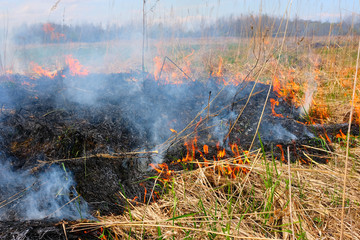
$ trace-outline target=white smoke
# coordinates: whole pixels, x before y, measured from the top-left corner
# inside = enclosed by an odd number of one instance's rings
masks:
[[[37,175],[33,174],[29,171],[13,171],[11,166],[5,158],[4,154],[0,154],[0,184],[1,188],[0,205],[0,221],[18,220],[51,219],[64,219],[73,220],[83,218],[92,218],[88,210],[87,204],[82,198],[78,196],[74,188],[75,184],[71,175],[63,169],[58,166],[52,166],[45,171]]]
[[[302,117],[307,115],[309,112],[311,105],[312,105],[313,95],[315,92],[317,88],[317,82],[316,82],[314,77],[313,74],[309,73],[306,74],[308,80],[307,83],[307,88],[305,92],[305,95],[303,104],[300,108],[300,114]]]

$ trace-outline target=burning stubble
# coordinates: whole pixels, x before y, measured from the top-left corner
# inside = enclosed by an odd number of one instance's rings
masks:
[[[64,55],[66,64],[60,71],[53,71],[33,63],[34,76],[12,75],[10,79],[13,85],[2,86],[1,91],[6,92],[5,103],[13,112],[1,121],[2,136],[10,136],[6,143],[14,156],[13,162],[24,161],[29,166],[22,166],[16,172],[8,163],[11,159],[7,155],[3,159],[2,171],[6,173],[1,183],[5,185],[8,193],[3,200],[2,215],[20,219],[64,218],[68,219],[87,218],[91,217],[84,201],[77,193],[71,173],[74,170],[82,190],[92,187],[89,183],[106,190],[103,194],[94,194],[92,190],[85,199],[91,199],[92,209],[100,208],[103,212],[108,208],[97,204],[102,202],[114,204],[112,195],[120,191],[119,184],[127,184],[127,189],[136,189],[129,194],[130,199],[147,199],[148,192],[139,194],[139,186],[134,187],[136,173],[141,177],[152,169],[170,179],[174,172],[169,164],[174,162],[198,166],[213,166],[216,173],[234,178],[247,170],[235,165],[247,164],[245,151],[252,143],[264,102],[270,89],[269,101],[274,102],[268,104],[259,129],[259,137],[254,146],[264,145],[266,149],[281,144],[285,147],[296,142],[308,142],[315,136],[301,120],[299,108],[295,104],[295,95],[294,82],[284,86],[277,81],[271,90],[270,85],[251,81],[239,81],[238,77],[227,78],[222,75],[223,59],[219,59],[219,67],[204,81],[194,81],[185,76],[172,74],[169,67],[163,67],[164,74],[162,78],[157,75],[134,72],[115,74],[95,74],[73,57]],[[32,174],[27,170],[42,158],[44,163],[65,162],[60,165],[54,165],[49,168],[43,166],[39,172]],[[107,156],[121,156],[121,152],[142,152],[122,161]],[[233,165],[219,166],[225,158],[234,155],[236,159]],[[231,125],[237,117],[239,121],[227,137]],[[278,159],[285,158],[283,151],[279,150]],[[141,191],[149,187],[140,186]],[[200,158],[204,163],[196,162]],[[68,171],[66,166],[72,166]]]

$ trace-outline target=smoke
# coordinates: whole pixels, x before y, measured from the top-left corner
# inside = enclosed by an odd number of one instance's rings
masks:
[[[47,219],[51,219],[55,220],[64,219],[73,220],[83,218],[93,218],[89,213],[88,205],[76,191],[76,184],[71,173],[64,168],[54,164],[49,167],[43,167],[33,172],[25,166],[19,164],[22,160],[10,155],[8,149],[8,138],[16,133],[16,129],[3,123],[8,116],[9,110],[15,109],[18,104],[24,100],[25,94],[19,89],[6,82],[5,79],[0,85],[0,185],[0,221],[22,220]],[[26,78],[18,76],[20,80]]]
[[[307,88],[305,92],[305,95],[303,104],[300,109],[300,114],[301,116],[305,116],[308,115],[311,105],[312,105],[313,95],[317,88],[317,83],[314,78],[313,74],[309,73],[307,75],[307,79],[309,79],[307,82]]]
[[[36,93],[36,101],[29,102],[30,97],[22,102],[31,114],[32,107],[27,104],[49,105],[38,116],[44,116],[61,106],[62,111],[69,113],[67,123],[75,124],[74,119],[86,122],[86,130],[94,128],[115,132],[116,137],[110,133],[94,132],[96,141],[94,151],[106,151],[107,146],[110,154],[117,148],[116,144],[121,145],[116,152],[130,149],[136,151],[140,149],[157,150],[160,145],[165,151],[157,155],[152,156],[152,162],[161,163],[170,144],[163,144],[170,136],[177,136],[177,132],[182,132],[182,137],[192,133],[196,124],[201,122],[200,118],[193,119],[203,108],[202,119],[212,116],[206,120],[207,127],[212,128],[205,133],[222,144],[231,124],[235,122],[241,109],[246,106],[245,110],[238,122],[233,139],[228,138],[248,145],[252,141],[269,85],[250,82],[243,83],[236,87],[229,85],[223,88],[220,79],[210,78],[203,81],[193,81],[182,79],[184,83],[179,85],[166,84],[162,85],[161,80],[157,82],[152,75],[136,72],[113,74],[90,74],[86,76],[79,76],[72,74],[66,68],[53,79],[44,77],[37,79],[32,91]],[[23,219],[41,219],[45,218],[66,219],[91,218],[85,201],[77,194],[71,173],[63,167],[54,165],[34,174],[27,170],[19,170],[15,171],[9,162],[15,162],[11,158],[3,153],[0,159],[0,220]],[[280,120],[272,117],[270,108],[268,103],[259,132],[265,142],[277,141],[282,142],[290,142],[299,138],[300,133],[304,133],[305,127],[299,125],[298,134],[294,135],[289,127],[295,128],[289,121],[285,128],[282,124],[286,120]],[[0,93],[5,92],[0,98],[7,106],[20,102],[15,99],[9,100],[10,93],[0,87]],[[283,104],[282,109],[286,116],[291,115],[291,110]],[[142,169],[146,170],[148,166],[145,161],[140,163]],[[254,93],[247,105],[247,99],[254,87]],[[195,123],[192,127],[186,128],[190,122]],[[111,140],[106,143],[109,134]],[[18,94],[20,98],[27,95]],[[102,148],[97,145],[108,145]],[[277,97],[272,93],[271,98]],[[125,140],[124,145],[119,141]],[[0,151],[3,149],[0,142]],[[125,137],[121,138],[122,133]]]
[[[9,163],[9,160],[4,153],[0,153],[0,194],[0,221],[19,220],[31,220],[48,218],[56,220],[63,219],[73,220],[83,218],[92,218],[88,210],[87,204],[76,192],[74,187],[75,183],[70,173],[58,166],[52,166],[44,172],[38,174],[34,174],[29,171],[20,170],[14,171]]]

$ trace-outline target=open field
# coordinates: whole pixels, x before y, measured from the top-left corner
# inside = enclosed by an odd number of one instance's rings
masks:
[[[360,145],[358,136],[346,136],[339,134],[339,138],[330,140],[323,136],[323,151],[328,160],[328,164],[318,164],[308,155],[311,164],[302,164],[300,159],[289,151],[287,155],[293,163],[287,164],[275,159],[271,153],[256,149],[192,170],[187,169],[166,175],[165,169],[161,168],[158,176],[154,177],[163,189],[160,199],[155,202],[132,201],[128,199],[128,207],[122,216],[98,216],[99,222],[83,223],[72,226],[78,230],[101,229],[100,239],[195,239],[339,239],[342,231],[345,239],[360,239]],[[242,80],[263,82],[279,87],[279,94],[299,107],[305,106],[308,124],[348,123],[351,115],[351,105],[358,53],[357,37],[342,37],[304,38],[277,38],[261,37],[250,39],[186,39],[158,42],[149,40],[145,63],[146,71],[157,74],[159,70],[159,61],[153,59],[158,56],[161,64],[165,56],[171,59],[194,80],[203,81],[211,75],[217,76],[226,81],[234,83]],[[16,71],[33,74],[29,62],[35,62],[50,70],[61,69],[64,65],[64,55],[72,54],[76,58],[91,72],[114,73],[141,69],[141,57],[140,42],[107,42],[91,44],[38,45],[18,47],[8,65]],[[249,165],[238,165],[247,169],[233,177],[215,170],[219,166],[237,166],[233,159],[248,159]],[[163,69],[163,76],[169,77],[169,83],[174,83],[177,78],[183,77],[179,69],[168,63]],[[355,90],[353,122],[358,123],[360,115],[359,83]],[[346,189],[342,188],[346,179]],[[351,143],[347,147],[347,138]],[[344,221],[343,230],[340,224]],[[120,197],[127,198],[120,193]]]
[[[169,177],[160,172],[156,179],[163,184],[163,194],[156,203],[129,202],[127,211],[121,216],[99,217],[100,221],[96,223],[84,223],[77,225],[77,229],[89,229],[102,227],[103,239],[119,239],[126,236],[130,239],[279,239],[339,239],[342,231],[345,239],[360,239],[360,164],[360,149],[358,136],[350,136],[350,147],[346,146],[346,136],[340,134],[336,140],[324,139],[324,152],[328,159],[328,164],[301,164],[297,157],[289,153],[288,157],[297,161],[288,165],[273,159],[272,153],[267,153],[259,149],[250,153],[244,152],[240,157],[249,159],[248,171],[233,178],[216,171],[214,165],[191,170],[185,170],[174,173]],[[264,82],[279,81],[285,97],[293,92],[297,106],[306,104],[310,105],[308,112],[309,123],[327,124],[348,122],[350,117],[353,82],[355,78],[357,53],[357,38],[347,37],[337,38],[322,38],[286,39],[282,46],[282,39],[245,39],[193,40],[186,43],[159,44],[160,48],[155,47],[147,62],[149,66],[154,55],[167,56],[183,68],[190,66],[190,76],[200,80],[211,74],[219,73],[226,79],[230,79],[237,75]],[[355,93],[354,122],[358,121],[359,102],[357,97],[360,93],[357,85]],[[218,166],[233,165],[234,158],[228,158],[214,164]],[[346,179],[346,189],[342,188]],[[343,220],[343,230],[340,228]]]
[[[262,82],[269,83],[275,76],[285,88],[288,81],[293,81],[296,85],[297,100],[302,101],[308,88],[316,90],[313,102],[316,106],[311,109],[319,114],[327,114],[318,120],[325,123],[336,123],[343,122],[345,116],[350,110],[350,100],[354,76],[357,53],[357,43],[355,37],[324,37],[302,38],[288,37],[281,50],[282,38],[262,38],[246,39],[242,38],[196,39],[181,39],[166,41],[149,40],[147,49],[145,53],[145,68],[147,72],[152,73],[156,72],[166,56],[175,62],[180,68],[184,69],[193,80],[199,80],[206,79],[209,75],[217,73],[227,79],[234,78],[252,80],[258,79]],[[60,44],[14,46],[13,54],[8,61],[8,68],[18,73],[34,74],[30,62],[34,62],[51,71],[61,69],[65,64],[65,56],[70,54],[88,69],[90,73],[115,73],[141,70],[141,53],[139,41],[111,41],[113,42]],[[175,66],[168,62],[165,66],[164,72],[174,72],[181,78],[181,72]]]

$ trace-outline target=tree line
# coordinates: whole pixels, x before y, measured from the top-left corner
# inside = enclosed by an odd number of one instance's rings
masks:
[[[300,37],[307,36],[324,36],[359,35],[360,31],[360,21],[352,21],[348,19],[345,21],[333,23],[309,20],[305,20],[297,18],[289,20],[286,27],[286,21],[278,17],[274,17],[266,15],[260,16],[236,16],[223,17],[212,23],[200,22],[195,29],[189,30],[185,24],[174,24],[175,28],[163,23],[146,25],[146,37],[151,39],[168,38],[183,38],[190,37],[194,38],[205,37],[248,37],[259,36],[259,34],[270,36],[296,36]],[[121,39],[127,39],[142,38],[142,24],[132,22],[124,25],[106,25],[90,23],[71,25],[52,23],[47,23],[25,24],[15,29],[13,39],[16,44],[55,43],[78,42],[97,42]]]

